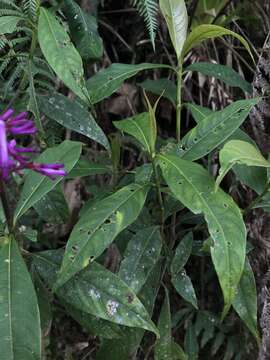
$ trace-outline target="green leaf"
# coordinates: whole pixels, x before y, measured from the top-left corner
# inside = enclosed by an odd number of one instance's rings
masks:
[[[38,39],[42,52],[49,64],[58,76],[64,83],[68,87],[79,97],[87,103],[89,103],[88,94],[85,84],[82,60],[78,52],[72,43],[65,29],[58,21],[55,16],[46,9],[41,6],[38,24]]]
[[[141,329],[124,328],[125,334],[122,338],[110,341],[104,340],[97,354],[97,360],[103,360],[107,358],[108,352],[110,355],[110,360],[126,360],[132,356],[135,357],[138,350],[143,337],[145,331]],[[160,283],[161,262],[158,262],[153,269],[147,281],[141,290],[138,296],[150,315],[152,314]]]
[[[184,159],[193,161],[205,156],[226,140],[229,136],[233,134],[244,121],[254,105],[258,103],[260,99],[252,99],[248,100],[239,100],[228,106],[222,110],[209,115],[201,121],[191,130],[185,135],[180,144],[179,144],[169,152],[180,156]]]
[[[146,163],[140,166],[135,169],[135,182],[141,184],[148,184],[151,182],[151,178],[153,174],[153,168],[152,164],[148,163]]]
[[[183,105],[187,107],[186,108],[190,110],[193,117],[197,124],[201,121],[208,116],[213,115],[214,111],[205,107],[203,107],[199,105],[191,103],[186,103]],[[256,143],[249,137],[250,136],[240,129],[236,129],[233,133],[233,134],[228,137],[224,142],[224,145],[227,141],[232,140],[239,140],[246,141],[256,146]],[[219,145],[220,147],[223,143]]]
[[[235,165],[232,169],[236,175],[237,179],[254,190],[256,192],[259,194],[263,191],[266,185],[267,178],[266,169],[264,168],[253,167],[249,167],[242,165]],[[187,103],[183,105],[185,105],[191,112],[194,119],[198,123],[208,116],[214,113],[213,111],[207,108],[191,103]],[[241,129],[237,129],[222,143],[218,146],[219,148],[228,141],[233,140],[240,140],[245,141],[256,146],[256,143],[243,131]]]
[[[220,26],[208,24],[204,24],[194,28],[193,30],[188,36],[185,42],[183,50],[183,55],[185,55],[193,48],[198,45],[205,40],[210,39],[216,38],[217,37],[221,37],[225,35],[230,35],[238,39],[243,45],[249,53],[253,61],[254,61],[254,59],[250,49],[250,47],[247,41],[240,35],[232,31],[227,29]]]
[[[89,14],[84,12],[81,8],[75,1],[71,0],[65,0],[64,12],[65,12],[68,21],[72,39],[76,45],[76,47],[83,59],[87,60],[92,59],[98,59],[102,56],[103,52],[103,43],[102,39],[99,35],[97,29],[97,21],[95,17]]]
[[[161,167],[164,178],[171,190],[178,199],[182,203],[195,214],[203,214],[208,225],[209,232],[214,242],[213,246],[211,246],[211,255],[219,280],[223,293],[225,305],[223,313],[223,318],[228,311],[234,298],[236,289],[240,280],[244,266],[246,247],[246,229],[242,217],[241,212],[230,196],[225,193],[220,189],[215,193],[214,190],[215,184],[214,180],[203,167],[198,164],[188,161],[180,159],[175,156],[169,156],[159,155],[158,162]]]
[[[257,325],[257,300],[256,285],[252,269],[247,258],[246,260],[244,270],[237,290],[235,298],[233,302],[233,306],[236,311],[240,317],[244,322],[257,341],[259,342],[259,335]]]
[[[69,304],[73,307],[83,312],[114,323],[131,327],[137,327],[154,332],[157,336],[159,335],[157,329],[151,320],[147,311],[136,295],[121,279],[98,263],[92,262],[89,266],[82,271],[74,278],[70,280],[57,291],[57,297],[64,300],[64,304]],[[41,266],[46,266],[49,272],[55,273],[55,266],[49,266],[47,256],[42,259],[42,252],[41,257],[38,253],[38,261],[36,267],[38,272]]]
[[[126,333],[122,330],[127,329],[125,328],[106,320],[98,318],[91,314],[82,311],[74,307],[69,303],[65,302],[65,297],[61,297],[57,292],[58,297],[68,313],[79,323],[92,334],[96,336],[101,336],[101,337],[110,339],[113,338],[118,338],[124,335]],[[50,250],[36,253],[32,253],[32,263],[34,270],[43,280],[47,288],[52,288],[57,277],[57,273],[60,267],[63,256],[63,252],[61,248],[56,250]]]
[[[96,122],[90,112],[83,106],[78,102],[70,99],[60,94],[54,94],[50,96],[39,96],[38,99],[41,111],[48,117],[66,128],[70,129],[87,137],[97,142],[103,146],[108,150],[111,149],[107,138],[103,131],[100,127]]]
[[[136,184],[131,184],[119,190],[112,195],[96,203],[85,211],[73,230],[68,241],[62,265],[56,287],[60,287],[62,285],[79,271],[84,268],[104,251],[113,241],[116,236],[129,225],[136,220],[144,204],[146,196],[148,191],[148,187]]]
[[[7,360],[41,360],[41,333],[39,312],[37,299],[33,284],[15,239],[10,237],[5,239],[5,243],[0,250],[0,287],[1,291],[0,302],[0,338],[1,358]]]
[[[112,170],[111,170],[109,166],[99,163],[97,163],[93,162],[82,159],[77,162],[77,163],[68,175],[67,178],[83,177],[90,176],[105,174],[111,173]]]
[[[181,241],[178,245],[175,251],[175,254],[171,264],[170,270],[173,276],[174,275],[175,275],[181,271],[187,262],[190,256],[192,251],[193,241],[193,233],[189,232]]]
[[[140,15],[144,17],[145,22],[152,44],[154,50],[155,52],[155,42],[156,30],[158,26],[157,14],[158,12],[158,6],[156,2],[156,0],[132,0],[132,4],[138,9]]]
[[[184,269],[183,269],[177,273],[172,275],[172,283],[179,294],[181,296],[188,302],[193,305],[195,309],[198,309],[196,294],[192,283],[191,280]]]
[[[246,80],[230,67],[228,66],[213,63],[203,62],[196,62],[185,68],[185,71],[196,71],[200,72],[205,75],[217,78],[217,79],[221,80],[228,85],[233,87],[237,87],[241,88],[245,92],[252,93],[252,85],[248,82]]]
[[[19,17],[15,16],[4,16],[0,17],[0,35],[9,33],[9,34],[14,32],[16,29],[17,25],[20,20],[23,20]]]
[[[250,143],[238,140],[232,140],[227,142],[222,149],[219,154],[219,158],[221,167],[220,166],[219,174],[216,180],[216,188],[218,187],[224,177],[231,168],[236,164],[251,166],[265,167],[266,168],[270,167],[270,163],[265,159],[257,148]]]
[[[177,90],[176,86],[174,82],[166,78],[160,78],[162,79],[152,80],[148,79],[141,83],[138,83],[143,89],[157,95],[161,96],[161,95],[169,100],[175,105],[176,103],[176,98]]]
[[[125,251],[124,258],[121,264],[118,275],[135,293],[138,293],[142,287],[145,283],[153,268],[159,258],[162,246],[162,240],[160,234],[159,227],[155,226],[151,226],[143,229],[139,231],[131,238]]]
[[[193,103],[187,103],[183,104],[191,113],[193,117],[197,124],[202,121],[202,120],[208,116],[213,114],[214,112],[214,111],[206,107],[201,106]]]
[[[62,224],[66,223],[69,217],[69,211],[68,206],[61,187],[57,186],[54,190],[51,191],[41,198],[38,202],[34,204],[34,208],[42,219],[47,222],[53,224]]]
[[[188,360],[197,360],[198,358],[199,350],[199,346],[195,331],[195,329],[190,320],[186,331],[185,340],[185,350],[188,356]]]
[[[149,114],[145,112],[130,118],[124,120],[118,121],[114,121],[113,123],[116,128],[131,135],[137,139],[141,144],[146,152],[150,155],[155,151],[155,137],[153,134],[151,123],[151,118]]]
[[[191,111],[191,113],[196,123],[198,123],[208,116],[214,114],[214,111],[196,104],[190,103],[185,103],[184,106]],[[236,129],[224,142],[219,145],[219,147],[220,147],[228,141],[231,140],[239,140],[246,141],[256,146],[256,143],[249,137],[250,136],[240,129]]]
[[[25,178],[24,185],[18,202],[15,210],[14,219],[14,225],[20,217],[25,214],[25,212],[33,206],[44,196],[49,192],[54,189],[57,184],[62,180],[62,177],[58,177],[56,180],[52,180],[49,178],[33,171],[29,171]],[[78,160],[80,156],[82,145],[81,143],[66,140],[56,147],[50,148],[45,151],[38,157],[36,161],[42,163],[54,163],[58,162],[64,164],[67,174],[74,166]]]
[[[102,319],[91,314],[80,310],[66,303],[64,298],[61,298],[61,301],[69,315],[91,334],[100,337],[104,339],[117,339],[123,337],[125,334],[126,328],[117,324],[118,323],[112,323],[111,321]]]
[[[182,53],[182,51],[186,38],[187,34],[188,22],[188,16],[186,6],[184,0],[159,0],[160,8],[162,13],[165,18],[170,35],[170,37],[177,55],[177,59],[179,59]]]
[[[89,79],[86,84],[87,86],[92,104],[97,103],[113,94],[117,90],[120,88],[124,81],[131,77],[135,76],[139,71],[160,68],[171,68],[167,65],[157,64],[144,63],[135,65],[115,63],[105,69],[100,71]]]
[[[158,322],[158,327],[160,335],[160,339],[156,342],[154,350],[155,352],[155,360],[173,359],[172,358],[172,338],[171,329],[172,325],[171,322],[170,303],[168,290],[166,288],[165,293],[165,299],[162,307],[161,310]]]
[[[267,181],[267,170],[266,168],[258,167],[248,167],[244,165],[237,165],[233,167],[233,170],[238,180],[240,181],[252,189],[258,194],[260,194],[264,191]]]
[[[173,341],[172,344],[172,359],[175,360],[188,360],[188,358],[181,346]]]
[[[44,337],[48,334],[52,323],[52,312],[50,300],[51,300],[51,295],[48,290],[45,286],[40,277],[38,273],[32,268],[31,269],[31,273],[32,277],[35,287],[40,315],[40,320],[42,333]]]
[[[28,62],[28,66],[29,86],[29,97],[28,110],[32,112],[34,116],[35,122],[37,127],[40,131],[44,132],[41,119],[39,107],[38,103],[37,98],[34,80],[34,75],[33,64],[31,60],[29,60]]]

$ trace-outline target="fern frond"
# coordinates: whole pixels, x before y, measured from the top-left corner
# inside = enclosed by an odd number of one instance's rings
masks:
[[[55,75],[48,71],[41,68],[37,68],[36,71],[37,69],[37,75],[38,75],[42,76],[46,78],[52,82],[54,83],[56,79],[55,76]]]
[[[16,80],[20,77],[23,71],[23,68],[21,63],[17,65],[15,69],[14,69],[12,74],[6,83],[4,89],[4,98],[6,98],[9,92],[12,91]]]
[[[23,44],[29,42],[31,39],[28,37],[23,37],[19,38],[16,38],[12,39],[9,41],[10,43],[13,47],[17,45],[18,44]]]
[[[40,6],[40,0],[22,0],[23,10],[26,15],[30,17],[30,19],[34,21],[35,23],[37,20],[38,10]]]
[[[5,35],[2,35],[0,38],[0,50],[3,50],[7,44],[8,42],[7,37],[6,39]]]
[[[2,62],[0,66],[0,76],[2,77],[3,72],[6,70],[11,61],[11,58],[7,58],[3,61]]]
[[[42,89],[46,90],[50,92],[55,91],[55,86],[50,83],[47,81],[39,80],[35,80],[35,86],[41,89]]]
[[[0,16],[15,16],[19,17],[23,19],[25,19],[25,18],[22,12],[19,12],[21,11],[5,8],[1,8],[0,11]]]
[[[20,7],[16,5],[14,1],[12,0],[0,0],[0,6],[3,5],[4,5],[3,7],[7,8],[7,7],[15,9],[19,11],[21,11]]]
[[[158,6],[156,2],[156,0],[132,0],[133,6],[135,6],[139,12],[140,15],[143,16],[146,24],[153,47],[155,50],[155,39],[156,31],[158,24],[157,18]]]

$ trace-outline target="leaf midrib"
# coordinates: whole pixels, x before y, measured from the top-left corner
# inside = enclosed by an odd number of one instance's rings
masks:
[[[10,360],[15,360],[14,357],[14,351],[13,336],[12,321],[11,298],[11,241],[13,240],[9,239],[8,256],[8,305],[9,323],[9,328],[10,346],[11,353],[12,359]]]

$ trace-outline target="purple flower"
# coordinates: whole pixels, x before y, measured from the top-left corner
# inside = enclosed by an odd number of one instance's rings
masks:
[[[40,173],[53,179],[54,179],[58,176],[65,176],[66,174],[63,164],[42,164],[31,161],[29,154],[37,153],[37,149],[30,147],[18,147],[16,141],[13,137],[15,135],[31,135],[36,133],[37,129],[33,121],[27,118],[27,113],[23,112],[13,117],[14,112],[12,109],[8,109],[7,111],[0,115],[0,178],[7,180],[11,172],[19,172],[24,169],[30,169]]]
[[[0,162],[1,174],[4,179],[8,178],[9,163],[8,146],[6,138],[6,131],[5,124],[1,119],[0,122]]]

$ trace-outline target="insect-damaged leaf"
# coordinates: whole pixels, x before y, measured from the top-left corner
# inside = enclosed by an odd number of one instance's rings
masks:
[[[215,194],[214,190],[215,184],[214,180],[201,165],[180,159],[174,156],[168,156],[160,155],[158,159],[164,178],[174,195],[188,208],[195,214],[203,214],[208,225],[209,232],[213,240],[213,245],[211,248],[211,255],[219,280],[223,293],[225,305],[223,312],[224,317],[229,309],[235,296],[235,292],[240,280],[244,266],[246,247],[246,230],[240,210],[231,197],[219,189]]]
[[[56,287],[58,287],[62,285],[79,271],[84,268],[104,251],[113,241],[116,236],[129,225],[136,220],[144,204],[146,196],[148,191],[148,187],[144,185],[139,185],[134,183],[119,190],[112,195],[95,204],[85,211],[76,225],[73,230],[68,241],[62,265]]]

